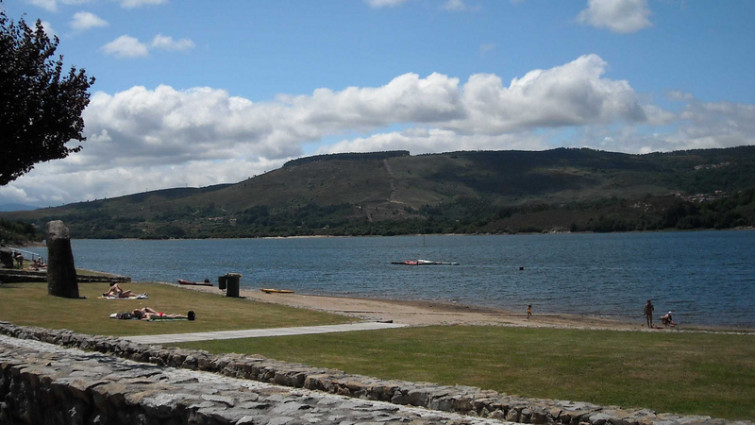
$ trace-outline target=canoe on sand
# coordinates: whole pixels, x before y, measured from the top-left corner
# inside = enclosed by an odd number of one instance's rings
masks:
[[[279,289],[267,288],[261,288],[260,290],[265,293],[271,294],[272,293],[284,293],[282,294],[290,293],[294,293],[294,291],[292,290]]]
[[[182,285],[189,285],[208,286],[213,286],[213,285],[210,281],[198,282],[190,281],[182,279],[178,279],[178,283]]]

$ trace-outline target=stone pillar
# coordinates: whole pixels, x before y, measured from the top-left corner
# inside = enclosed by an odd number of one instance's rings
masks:
[[[47,222],[47,237],[46,242],[48,250],[47,283],[48,281],[48,294],[68,298],[79,298],[79,291],[73,255],[71,247],[69,230],[61,220]]]
[[[12,251],[3,248],[1,249],[0,250],[0,263],[3,267],[11,269],[15,267],[15,264],[13,255]]]

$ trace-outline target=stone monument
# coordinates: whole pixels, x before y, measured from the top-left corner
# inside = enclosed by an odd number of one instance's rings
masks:
[[[59,220],[47,222],[47,236],[46,243],[48,250],[47,280],[48,284],[48,294],[68,298],[79,298],[79,292],[77,279],[70,239],[70,232],[63,222]]]

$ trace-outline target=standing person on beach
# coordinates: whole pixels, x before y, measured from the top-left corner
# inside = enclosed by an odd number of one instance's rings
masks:
[[[529,320],[532,315],[532,305],[528,305],[527,310],[527,319]]]
[[[654,327],[653,326],[653,318],[654,307],[650,299],[648,299],[646,304],[644,308],[644,314],[646,318],[647,326],[650,328]]]

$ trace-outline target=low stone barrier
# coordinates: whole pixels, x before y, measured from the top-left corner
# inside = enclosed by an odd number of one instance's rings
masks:
[[[123,359],[111,355],[0,335],[0,423],[14,425],[81,425],[85,424],[130,425],[222,425],[377,424],[406,424],[501,425],[497,421],[376,401],[361,400],[327,393],[287,387],[218,375],[214,373],[160,366]]]
[[[5,268],[0,268],[0,282],[9,283],[42,282],[47,282],[47,271],[22,270]],[[104,282],[111,283],[131,283],[131,277],[108,274],[89,275],[85,274],[78,274],[77,279],[78,283]]]
[[[201,350],[187,350],[173,347],[149,346],[133,343],[119,338],[81,334],[65,330],[54,330],[32,327],[24,327],[0,321],[0,333],[16,338],[36,340],[101,353],[135,361],[191,370],[211,372],[231,377],[364,399],[409,406],[417,406],[439,411],[457,413],[473,417],[537,424],[594,425],[729,425],[753,425],[748,421],[729,421],[702,416],[685,416],[660,413],[647,409],[625,409],[615,406],[602,406],[586,403],[569,401],[525,398],[464,386],[448,386],[393,380],[387,381],[359,375],[347,374],[341,371],[278,361],[257,356],[231,354],[213,355]]]

